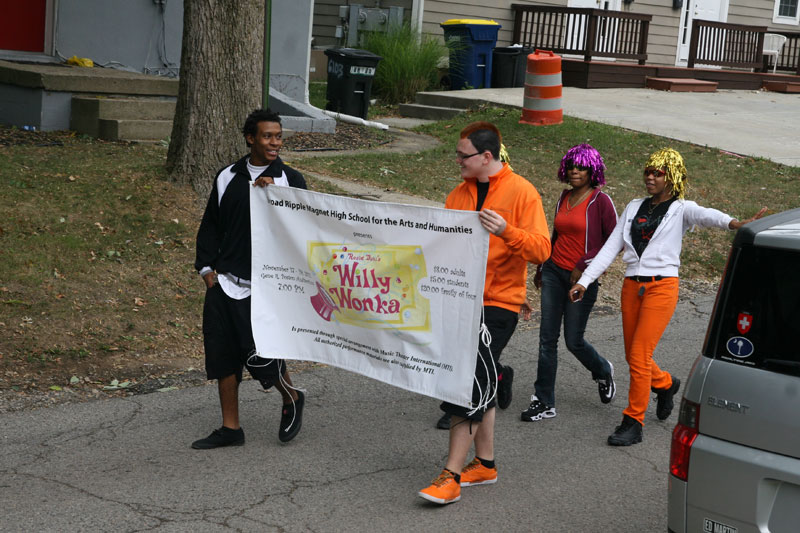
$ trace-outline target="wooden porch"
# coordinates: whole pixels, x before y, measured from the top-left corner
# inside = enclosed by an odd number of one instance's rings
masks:
[[[562,55],[562,85],[584,88],[599,88],[646,87],[648,78],[678,78],[717,82],[719,89],[755,90],[770,82],[800,83],[800,33],[776,32],[786,35],[788,39],[777,62],[777,73],[773,75],[762,52],[766,27],[741,25],[695,20],[692,29],[687,67],[647,64],[647,49],[650,15],[605,10],[511,4],[515,17],[513,41],[528,48],[549,50]]]

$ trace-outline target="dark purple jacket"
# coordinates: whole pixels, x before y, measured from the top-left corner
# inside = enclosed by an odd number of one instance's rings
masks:
[[[595,189],[592,193],[586,211],[586,222],[585,253],[574,267],[583,271],[599,251],[617,224],[617,214],[613,202],[609,196],[600,189]],[[557,214],[570,189],[565,189],[561,194],[555,212]],[[551,239],[551,247],[555,245],[558,235],[554,227]]]

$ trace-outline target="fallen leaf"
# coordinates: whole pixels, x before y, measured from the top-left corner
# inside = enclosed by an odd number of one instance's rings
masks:
[[[70,379],[70,384],[75,384],[80,382],[80,379],[76,376],[72,376]]]
[[[57,385],[53,385],[48,388],[51,390],[56,391],[60,391],[63,389],[59,386]]]
[[[135,297],[134,300],[134,304],[137,306],[142,306],[146,305],[146,302],[142,299],[138,297]]]

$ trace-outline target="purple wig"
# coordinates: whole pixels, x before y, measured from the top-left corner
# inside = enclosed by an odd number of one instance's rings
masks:
[[[602,157],[596,149],[588,144],[580,144],[569,149],[562,159],[558,175],[560,182],[568,183],[567,173],[567,169],[574,165],[588,168],[589,172],[590,182],[592,187],[601,187],[606,184],[604,173],[605,165]]]

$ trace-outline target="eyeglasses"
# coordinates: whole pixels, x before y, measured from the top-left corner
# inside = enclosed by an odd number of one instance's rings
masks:
[[[462,161],[477,155],[479,155],[483,152],[477,152],[472,154],[466,155],[459,152],[456,152],[456,160],[458,161]]]
[[[662,170],[653,168],[646,168],[644,171],[644,175],[645,177],[652,174],[654,177],[658,178],[662,177],[666,175],[666,172]]]

